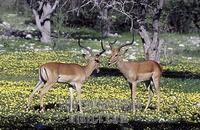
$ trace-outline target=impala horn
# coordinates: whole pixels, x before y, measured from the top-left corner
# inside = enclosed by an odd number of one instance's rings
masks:
[[[101,45],[102,51],[99,53],[95,55],[98,57],[100,56],[106,51],[103,45],[103,42],[101,38]]]
[[[80,44],[80,37],[79,35],[78,41],[78,45],[82,48],[89,52],[91,56],[92,54],[93,56],[92,50]]]
[[[111,43],[110,41],[109,44],[109,45],[112,50],[112,45],[116,43],[117,42],[116,38],[115,41]]]
[[[129,43],[127,43],[122,45],[118,48],[119,52],[123,47],[131,45],[134,43],[134,32],[132,35],[132,41]]]

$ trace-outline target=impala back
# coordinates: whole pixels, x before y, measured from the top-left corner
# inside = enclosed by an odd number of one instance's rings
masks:
[[[58,62],[49,62],[51,63],[47,63],[41,66],[41,75],[45,81],[60,82],[70,82],[68,83],[75,82],[81,82],[85,80],[85,74],[83,69],[80,65],[76,64],[56,63]]]
[[[156,76],[160,76],[161,75],[161,71],[162,71],[160,66],[157,62],[149,60],[141,62],[128,62],[124,63],[126,64],[125,66],[127,67],[123,68],[127,71],[127,73],[123,73],[128,80],[130,81],[137,80],[138,82],[148,80],[154,75]]]

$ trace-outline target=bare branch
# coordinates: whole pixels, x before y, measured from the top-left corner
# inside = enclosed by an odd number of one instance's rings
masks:
[[[66,12],[67,13],[73,12],[78,10],[79,9],[84,7],[90,4],[92,1],[88,1],[88,2],[84,4],[79,7],[77,7],[73,9]]]
[[[43,5],[43,3],[45,2],[41,1],[36,2],[40,5],[39,6],[37,10],[38,11],[40,11],[42,9]]]
[[[153,26],[153,39],[152,44],[153,42],[153,47],[154,49],[157,45],[158,47],[159,42],[158,44],[158,31],[159,21],[162,10],[163,4],[163,0],[159,0],[159,2],[154,15],[153,18],[153,24],[152,22]]]
[[[61,9],[67,4],[69,0],[66,0],[62,5],[60,8]]]
[[[42,31],[43,30],[41,25],[41,21],[40,20],[39,15],[35,9],[32,9],[34,16],[35,16],[36,24],[39,30]]]
[[[59,0],[56,0],[52,8],[51,7],[51,11],[50,9],[49,12],[43,16],[42,15],[41,21],[42,21],[49,17],[50,14],[54,11],[56,7],[59,3]]]
[[[54,4],[50,12],[50,14],[54,11],[56,7],[59,3],[59,0],[56,0],[54,3]]]

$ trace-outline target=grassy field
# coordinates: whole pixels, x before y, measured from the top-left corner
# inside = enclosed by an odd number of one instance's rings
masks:
[[[84,115],[75,111],[72,113],[69,112],[68,91],[65,84],[58,84],[46,94],[45,102],[47,109],[44,113],[39,113],[39,100],[38,93],[35,97],[30,111],[26,111],[27,100],[38,79],[38,67],[42,64],[51,61],[55,61],[84,64],[86,61],[82,58],[80,53],[76,53],[67,51],[51,51],[53,50],[45,51],[38,51],[30,50],[28,51],[6,51],[1,53],[0,58],[1,79],[0,84],[0,93],[1,97],[0,101],[0,126],[3,127],[35,127],[40,124],[53,127],[60,126],[64,126],[71,123],[72,124],[80,123],[81,124],[79,119],[87,120],[92,119],[91,124],[99,120],[105,123],[114,121],[116,123],[127,123],[133,121],[158,122],[162,123],[165,122],[177,122],[200,123],[200,116],[199,109],[196,105],[200,100],[200,87],[199,89],[200,79],[182,79],[162,78],[161,83],[161,111],[157,113],[155,109],[156,101],[156,97],[155,95],[149,110],[145,112],[143,110],[147,100],[147,91],[142,83],[138,85],[137,94],[138,110],[134,115],[130,108],[130,91],[127,82],[121,77],[91,77],[83,86],[82,95]],[[178,59],[170,65],[163,66],[164,70],[187,71],[198,74],[199,70],[199,60],[189,60],[183,57],[173,57]],[[105,56],[101,59],[102,63],[102,67],[106,67],[107,56]],[[27,40],[23,43],[26,44]]]
[[[81,55],[81,50],[77,45],[77,41],[72,38],[56,40],[56,46],[53,50],[53,45],[43,45],[36,40],[28,40],[12,38],[1,39],[0,46],[0,121],[0,128],[43,128],[47,127],[52,128],[61,127],[65,127],[70,125],[79,127],[86,123],[85,127],[94,127],[94,124],[125,124],[129,127],[134,127],[147,129],[152,128],[159,129],[183,129],[185,128],[198,129],[200,121],[200,109],[197,105],[200,101],[200,80],[191,78],[186,79],[170,78],[161,78],[161,111],[156,113],[156,93],[149,108],[146,112],[143,111],[147,101],[147,91],[142,83],[137,86],[137,97],[138,109],[136,113],[132,113],[130,105],[130,90],[128,84],[123,77],[104,77],[106,76],[96,77],[92,76],[86,81],[82,88],[83,114],[76,111],[69,113],[69,103],[68,99],[69,95],[67,85],[63,84],[56,84],[47,94],[45,98],[46,110],[44,113],[39,112],[39,97],[37,93],[34,98],[30,112],[26,110],[27,100],[38,80],[38,68],[41,64],[52,61],[56,61],[68,63],[77,63],[82,65],[86,63],[85,59]],[[161,38],[165,40],[161,54],[161,62],[164,70],[183,72],[190,72],[193,74],[200,75],[200,49],[198,41],[198,35],[162,34]],[[143,59],[143,50],[138,36],[136,36],[135,45],[129,49],[128,53],[125,59],[129,59],[138,61]],[[94,39],[81,40],[84,45],[98,50],[100,47],[99,41]],[[128,33],[122,33],[118,38],[120,42],[116,46],[123,42],[130,41],[131,37]],[[107,64],[108,55],[106,54],[101,59],[101,67],[108,67]],[[103,43],[107,44],[107,41],[113,41],[117,38],[109,38]],[[128,55],[133,55],[135,58],[131,59]],[[9,19],[10,17],[3,16]],[[72,32],[77,29],[73,29]],[[94,32],[89,30],[88,32]],[[74,107],[77,108],[76,104]]]

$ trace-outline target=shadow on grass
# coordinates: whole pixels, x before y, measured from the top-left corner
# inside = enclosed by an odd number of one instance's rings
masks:
[[[54,103],[47,103],[49,104],[45,104],[45,110],[50,109],[55,109],[61,107],[62,104]],[[34,104],[33,109],[36,110],[40,111],[40,105],[38,104],[39,105],[35,105]]]
[[[181,71],[174,71],[164,70],[162,74],[163,77],[169,78],[173,78],[188,79],[200,79],[200,72],[199,74],[195,74],[187,71],[184,72],[184,71],[179,72]],[[118,69],[112,68],[108,68],[102,67],[101,69],[100,67],[100,71],[101,72],[97,73],[94,71],[92,75],[93,76],[97,77],[106,76],[122,76],[122,74]]]

